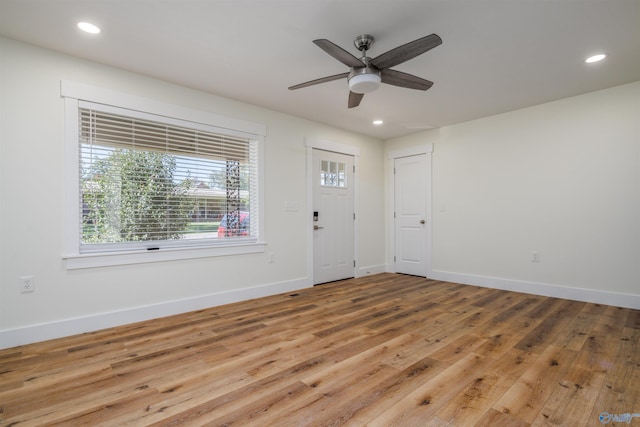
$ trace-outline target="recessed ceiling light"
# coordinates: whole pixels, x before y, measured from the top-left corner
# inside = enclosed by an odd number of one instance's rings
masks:
[[[100,28],[93,24],[86,22],[79,22],[77,25],[81,30],[87,32],[87,33],[96,34],[100,33]]]
[[[606,58],[606,55],[604,54],[599,54],[588,57],[585,61],[587,63],[593,63],[598,62]]]
[[[383,121],[381,120],[374,120],[372,123],[375,125],[382,125],[383,123]]]

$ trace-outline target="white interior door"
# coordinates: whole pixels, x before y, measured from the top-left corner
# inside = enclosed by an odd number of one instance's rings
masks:
[[[394,192],[395,198],[394,202],[395,218],[394,223],[395,245],[395,272],[426,277],[426,261],[428,244],[427,237],[427,177],[428,169],[427,158],[425,154],[394,159]]]
[[[314,284],[324,283],[341,279],[354,277],[354,204],[353,200],[354,188],[353,156],[313,149],[313,210],[314,214],[313,231]]]

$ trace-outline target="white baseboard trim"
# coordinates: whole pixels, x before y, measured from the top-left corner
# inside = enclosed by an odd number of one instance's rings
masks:
[[[83,333],[97,331],[103,329],[197,310],[245,300],[284,293],[310,287],[308,277],[289,281],[211,294],[202,296],[116,311],[5,330],[0,331],[0,349],[8,348]],[[640,309],[640,295],[571,287],[524,281],[433,270],[427,275],[431,279],[525,293],[615,306],[636,309]],[[391,271],[391,265],[380,265],[359,268],[355,273],[360,277]]]
[[[123,310],[73,318],[0,331],[0,349],[8,348],[88,332],[92,332],[108,328],[202,309],[245,300],[289,292],[309,287],[307,277],[294,280],[216,293],[190,298],[131,308]]]
[[[355,271],[356,276],[354,277],[362,277],[377,274],[386,272],[386,265],[382,264],[383,265],[378,265],[362,267],[357,268],[356,273]]]
[[[572,287],[492,277],[472,275],[435,270],[432,270],[428,276],[431,279],[511,291],[558,298],[636,309],[640,309],[640,295],[634,294],[629,294],[582,288]]]

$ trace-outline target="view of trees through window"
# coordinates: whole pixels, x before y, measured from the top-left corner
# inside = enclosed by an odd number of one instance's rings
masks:
[[[237,174],[229,175],[226,162],[151,151],[145,151],[93,145],[81,145],[82,157],[87,159],[81,172],[82,200],[82,240],[84,244],[101,243],[112,243],[204,237],[212,238],[248,235],[248,220],[243,218],[242,211],[247,209],[248,177],[247,166],[237,163]],[[238,195],[236,204],[228,197],[230,188]],[[225,233],[218,233],[222,221]]]
[[[249,218],[251,169],[250,141],[243,139],[118,115],[81,109],[81,135],[79,147],[82,221],[81,226],[81,242],[83,246],[167,240],[238,237],[250,236]]]
[[[115,149],[107,156],[97,161],[82,179],[84,209],[82,234],[84,243],[126,242],[130,241],[180,239],[187,229],[193,205],[187,194],[192,182],[188,178],[180,182],[175,182],[176,161],[175,156],[162,153]]]

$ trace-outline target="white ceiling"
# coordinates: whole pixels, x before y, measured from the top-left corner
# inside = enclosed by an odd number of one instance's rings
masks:
[[[469,120],[640,80],[640,0],[222,0],[0,0],[0,34],[8,37],[237,100],[384,139]],[[366,95],[358,108],[347,109],[348,88],[346,79],[289,92],[287,86],[349,70],[312,43],[315,38],[326,38],[359,57],[352,40],[360,34],[371,34],[377,39],[369,53],[370,57],[431,33],[439,34],[444,44],[395,68],[435,82],[433,87],[425,92],[384,85],[377,91]],[[79,31],[75,24],[83,19],[102,27],[102,34],[92,36]],[[600,51],[610,55],[603,63],[584,64],[586,56]],[[376,127],[371,122],[380,117],[386,124]]]

